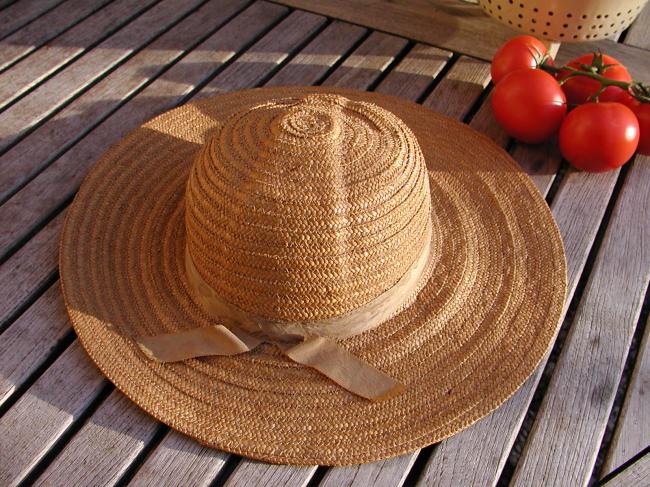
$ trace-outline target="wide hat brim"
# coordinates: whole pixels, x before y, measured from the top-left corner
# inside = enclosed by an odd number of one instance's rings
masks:
[[[561,239],[547,204],[532,183],[505,151],[469,127],[415,104],[394,97],[335,88],[291,87],[253,90],[226,94],[176,108],[137,128],[106,153],[88,175],[67,214],[60,249],[60,274],[66,306],[81,343],[102,372],[125,394],[154,417],[206,445],[264,461],[302,465],[344,465],[377,461],[432,444],[463,430],[498,407],[522,385],[546,353],[556,333],[566,293],[566,266]],[[293,363],[272,345],[263,345],[252,352],[230,357],[208,357],[164,364],[147,359],[133,338],[216,324],[192,300],[185,277],[183,203],[188,171],[201,144],[230,114],[272,98],[300,97],[310,92],[335,92],[352,99],[372,102],[398,115],[415,133],[429,168],[432,210],[438,257],[429,280],[411,306],[379,327],[340,342],[357,356],[406,384],[405,392],[387,401],[371,402],[346,391],[312,369]]]

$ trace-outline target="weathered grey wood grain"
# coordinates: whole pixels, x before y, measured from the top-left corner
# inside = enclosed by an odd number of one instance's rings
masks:
[[[476,100],[490,81],[489,75],[490,69],[489,64],[483,61],[467,57],[461,56],[434,90],[424,102],[423,105],[454,118],[462,120],[471,109],[471,105],[464,102],[464,100]]]
[[[632,25],[628,29],[624,42],[625,44],[650,50],[650,4],[646,4],[646,5]]]
[[[0,150],[4,149],[19,139],[26,131],[52,113],[63,104],[86,89],[91,82],[114,67],[140,46],[150,41],[199,4],[200,0],[163,0],[105,40],[65,69],[36,88],[28,96],[21,99],[0,114]],[[122,2],[131,2],[134,0],[118,0]]]
[[[22,0],[6,7],[0,14],[2,17],[2,22],[0,25],[0,39],[19,28],[27,24],[34,19],[56,5],[63,2],[61,0]]]
[[[557,145],[553,140],[552,142],[537,145],[517,144],[512,151],[512,156],[529,175],[536,186],[543,195],[547,194],[554,180],[561,163],[562,158]]]
[[[618,418],[614,435],[608,451],[606,461],[601,473],[601,477],[610,473],[650,445],[650,400],[647,395],[650,390],[650,318],[645,325],[644,335],[639,347],[639,351],[620,414]]]
[[[306,486],[316,470],[317,466],[303,467],[298,467],[283,465],[274,465],[263,463],[248,459],[243,459],[228,478],[224,485],[227,487],[254,487],[262,485],[272,485],[292,487],[301,487]]]
[[[483,102],[468,125],[478,130],[488,137],[499,146],[505,147],[511,138],[500,126],[495,119],[491,104],[491,93]]]
[[[417,457],[417,453],[410,453],[398,457],[368,464],[345,467],[330,468],[325,474],[319,486],[324,487],[363,487],[370,486],[379,487],[386,486],[384,487],[402,486]]]
[[[21,307],[26,303],[39,288],[56,272],[58,255],[58,243],[63,221],[63,215],[59,215],[54,219],[31,239],[15,254],[0,266],[0,323],[4,323]]]
[[[18,484],[32,469],[70,425],[82,414],[99,394],[106,383],[79,344],[75,342],[61,356],[0,419],[0,436],[2,440],[0,451],[0,485],[8,486]],[[51,319],[68,320],[66,316],[56,316]]]
[[[0,43],[0,70],[10,64],[32,52],[94,11],[107,4],[110,0],[95,0],[91,1],[79,0],[71,0],[60,5],[4,39]],[[67,41],[70,37],[64,33],[58,40],[50,44],[49,49],[71,47]],[[23,84],[17,78],[14,82],[16,91],[20,90]],[[3,100],[5,93],[3,93],[0,101],[3,107],[7,100]],[[77,26],[71,30],[79,30]]]
[[[68,443],[36,481],[35,485],[47,486],[60,485],[90,485],[105,486],[114,485],[121,477],[132,462],[153,437],[159,424],[139,408],[119,391],[114,390]]]
[[[65,320],[51,318],[56,317],[66,318],[66,314],[59,286],[55,285],[49,288],[8,330],[3,333],[0,342],[0,405],[4,404],[48,356],[52,350],[71,330],[69,323]]]
[[[650,221],[638,218],[638,210],[650,206],[650,157],[638,157],[625,180],[580,303],[524,451],[513,477],[513,485],[529,485],[538,482],[554,485],[584,485],[588,483],[613,402],[650,276]]]
[[[152,79],[157,77],[169,64],[174,62],[188,49],[244,6],[245,0],[212,0],[195,11],[161,36],[60,111],[24,139],[0,156],[0,202],[6,199],[18,187],[27,181],[85,132],[89,130],[116,109],[122,102]],[[212,53],[214,61],[224,62],[233,55],[232,51],[216,51]],[[11,84],[0,76],[0,91]]]
[[[450,59],[452,52],[421,44],[416,44],[382,81],[375,91],[415,101],[427,89]]]
[[[335,72],[324,81],[323,85],[330,86],[344,86],[357,89],[367,89],[377,76],[386,70],[401,50],[405,48],[407,43],[405,39],[377,32],[373,32],[341,65]]]
[[[366,33],[366,29],[346,23],[335,21],[303,49],[285,66],[268,81],[265,86],[277,86],[301,83],[306,84],[311,84],[316,82],[327,73],[330,68]]]
[[[224,54],[237,52],[287,11],[284,7],[261,2],[255,4],[206,40],[112,115],[34,179],[0,208],[0,220],[7,222],[0,237],[0,254],[4,253],[12,242],[29,232],[30,228],[65,201],[79,185],[86,171],[109,146],[119,140],[126,132],[159,113],[174,106],[198,84],[202,82],[219,68],[229,56]],[[281,37],[279,30],[272,36]]]
[[[638,487],[650,485],[650,454],[647,454],[628,467],[605,484],[604,487]]]
[[[142,464],[128,485],[140,487],[169,487],[181,485],[202,486],[209,486],[222,469],[229,455],[221,451],[202,446],[198,442],[175,431],[169,431],[147,458],[143,465]]]
[[[318,29],[324,25],[327,18],[300,11],[295,11],[273,30],[249,49],[202,89],[196,98],[202,98],[226,92],[254,87],[265,77],[269,75],[296,49],[310,36],[316,33]]]

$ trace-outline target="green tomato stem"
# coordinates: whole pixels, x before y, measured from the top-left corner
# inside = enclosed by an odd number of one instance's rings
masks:
[[[646,85],[641,82],[635,81],[628,82],[610,79],[592,71],[585,71],[574,68],[570,66],[555,67],[544,62],[539,65],[539,68],[549,73],[554,74],[565,72],[569,73],[565,78],[559,81],[561,85],[569,79],[582,76],[597,80],[601,85],[600,89],[593,98],[597,100],[597,96],[609,86],[615,86],[623,89],[635,98],[644,103],[650,103],[650,86]]]

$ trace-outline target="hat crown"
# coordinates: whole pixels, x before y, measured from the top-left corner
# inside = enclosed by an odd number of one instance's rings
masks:
[[[199,152],[188,181],[186,196],[187,247],[198,271],[202,277],[223,299],[247,312],[270,319],[290,322],[322,320],[342,315],[363,306],[394,286],[416,260],[427,243],[426,229],[430,221],[431,206],[426,166],[415,136],[401,120],[391,113],[371,103],[353,101],[338,95],[311,94],[304,97],[271,101],[232,115]]]

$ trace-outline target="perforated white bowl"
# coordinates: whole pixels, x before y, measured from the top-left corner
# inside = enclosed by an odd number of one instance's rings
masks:
[[[611,37],[628,27],[636,17],[648,0],[553,0],[549,1],[531,0],[479,0],[479,3],[488,14],[506,24],[540,38],[561,42],[578,41],[588,41]]]

